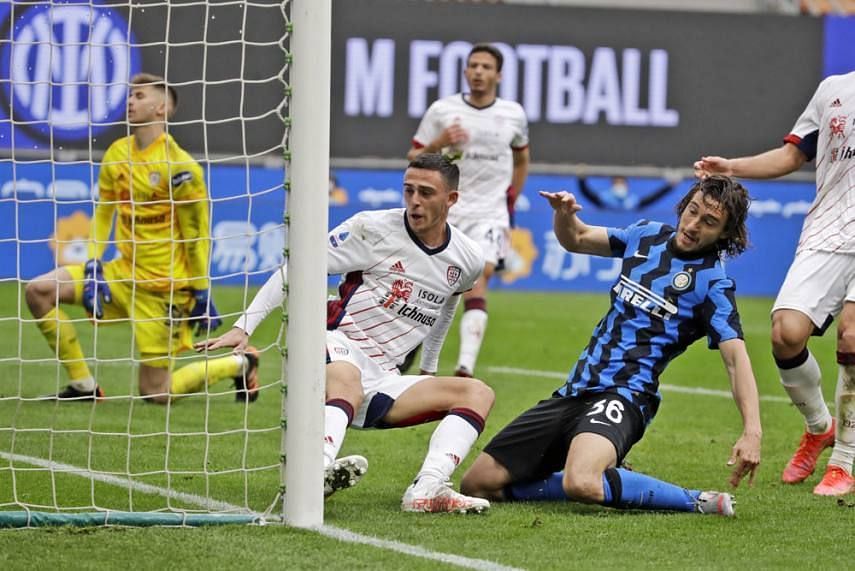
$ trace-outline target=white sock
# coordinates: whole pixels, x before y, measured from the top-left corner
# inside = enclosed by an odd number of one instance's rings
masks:
[[[96,387],[96,382],[92,376],[83,379],[73,380],[69,382],[70,386],[81,392],[94,392]]]
[[[839,365],[840,369],[835,397],[837,420],[836,439],[832,454],[829,461],[829,465],[838,466],[851,474],[853,463],[855,459],[855,365]]]
[[[447,482],[456,468],[467,454],[479,435],[478,431],[468,422],[456,414],[449,414],[439,423],[430,440],[428,453],[416,479],[426,478],[440,482]]]
[[[348,416],[342,409],[335,406],[326,405],[325,408],[325,420],[324,429],[325,431],[323,452],[324,456],[324,468],[329,467],[335,460],[341,447],[348,425]]]
[[[471,309],[464,312],[460,324],[460,350],[457,368],[463,368],[470,373],[474,372],[476,362],[486,330],[488,316],[486,311],[479,309]]]
[[[779,369],[781,382],[793,403],[805,418],[808,432],[815,434],[825,433],[830,427],[832,418],[823,397],[821,387],[821,372],[818,364],[812,353],[808,352],[808,359],[799,366],[788,369]]]

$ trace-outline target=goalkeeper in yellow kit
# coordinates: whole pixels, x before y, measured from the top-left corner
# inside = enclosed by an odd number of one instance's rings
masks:
[[[254,401],[258,395],[258,354],[253,348],[242,355],[232,355],[192,363],[173,371],[173,356],[193,346],[192,329],[207,334],[222,324],[209,293],[209,201],[202,168],[166,131],[166,122],[177,108],[177,93],[160,77],[142,73],[131,78],[127,116],[133,134],[115,141],[105,153],[99,175],[99,199],[95,209],[88,252],[89,260],[84,264],[64,266],[36,278],[26,286],[26,300],[38,326],[69,374],[69,386],[51,398],[63,400],[93,400],[104,394],[89,370],[74,328],[59,303],[81,304],[100,326],[131,321],[136,345],[140,354],[139,387],[141,395],[156,403],[168,403],[171,396],[198,392],[218,380],[234,378],[238,401]],[[114,241],[120,256],[106,263],[101,260],[115,224]]]

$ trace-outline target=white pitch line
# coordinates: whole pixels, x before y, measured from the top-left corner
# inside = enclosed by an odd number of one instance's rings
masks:
[[[525,376],[567,380],[568,372],[563,372],[536,370],[498,366],[496,367],[487,367],[488,372],[492,373],[512,375],[523,375]],[[664,391],[691,394],[697,394],[727,398],[733,398],[732,393],[728,391],[712,389],[700,387],[689,387],[667,384],[660,384],[659,388]],[[760,395],[760,401],[791,403],[789,398],[781,396],[769,395]]]
[[[15,461],[49,469],[54,472],[73,475],[148,494],[160,496],[210,510],[251,515],[262,518],[263,514],[235,505],[190,493],[181,492],[136,481],[128,477],[120,477],[110,474],[95,472],[87,469],[36,457],[8,453],[0,450],[0,457],[10,462]],[[465,568],[486,571],[522,571],[522,570],[490,561],[433,551],[422,547],[360,534],[352,531],[327,525],[310,529],[324,536],[341,541],[367,545]]]

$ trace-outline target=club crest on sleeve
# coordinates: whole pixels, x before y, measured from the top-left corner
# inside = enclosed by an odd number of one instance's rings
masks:
[[[462,270],[459,266],[450,265],[447,270],[447,279],[449,286],[453,286],[457,283],[460,278]]]
[[[681,271],[674,276],[672,280],[672,287],[678,291],[682,291],[687,289],[690,285],[692,280],[691,274]]]
[[[337,237],[339,242],[341,243],[345,242],[348,238],[351,232],[347,231],[343,231],[339,233]]]

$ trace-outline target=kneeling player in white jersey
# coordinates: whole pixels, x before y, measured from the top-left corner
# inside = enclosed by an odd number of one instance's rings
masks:
[[[715,156],[704,156],[694,164],[698,176],[713,174],[764,179],[779,177],[797,170],[807,161],[815,159],[817,195],[805,218],[795,257],[777,297],[772,312],[771,342],[782,385],[805,420],[805,430],[797,449],[782,472],[782,482],[789,484],[802,483],[814,472],[819,457],[825,448],[834,446],[824,477],[813,489],[815,495],[838,496],[855,492],[853,465],[855,461],[855,234],[852,230],[855,219],[855,206],[851,198],[855,181],[855,113],[855,71],[842,75],[830,76],[823,80],[782,146],[757,155],[731,159]],[[811,335],[822,335],[837,314],[839,318],[837,337],[838,380],[835,395],[836,422],[826,405],[821,386],[822,374],[817,361],[807,347]]]
[[[464,297],[464,312],[460,325],[461,344],[456,372],[457,376],[472,376],[487,326],[487,285],[498,264],[506,257],[509,249],[510,215],[514,203],[526,180],[529,161],[527,120],[523,109],[518,103],[497,97],[503,58],[501,51],[489,44],[476,44],[470,51],[464,72],[470,91],[445,97],[433,103],[424,116],[413,139],[408,158],[412,159],[424,152],[442,152],[460,157],[460,199],[450,211],[449,221],[482,246],[486,262],[482,279]]]
[[[494,401],[494,392],[480,380],[433,376],[443,342],[457,306],[459,295],[471,288],[484,267],[480,246],[447,223],[448,209],[457,201],[458,168],[439,154],[425,154],[410,163],[404,175],[405,209],[360,212],[329,233],[328,272],[342,275],[339,298],[328,303],[324,463],[326,494],[354,485],[367,469],[367,460],[359,455],[336,459],[348,425],[363,428],[395,428],[439,420],[422,467],[403,497],[402,510],[422,512],[482,512],[490,506],[488,501],[459,494],[446,483],[478,437]],[[228,347],[245,348],[255,327],[283,301],[284,267],[270,278],[232,329],[222,337],[198,344],[198,349]],[[406,355],[422,342],[421,375],[400,376],[397,367]]]

